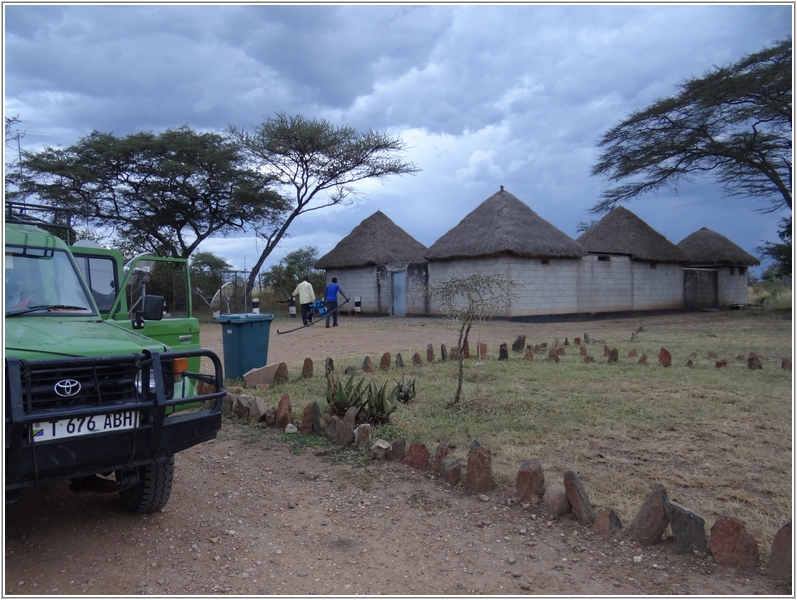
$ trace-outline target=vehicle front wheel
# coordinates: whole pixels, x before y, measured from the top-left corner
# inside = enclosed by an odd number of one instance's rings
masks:
[[[156,463],[137,467],[138,483],[133,487],[119,491],[123,505],[133,513],[149,513],[163,508],[168,502],[172,489],[174,473],[174,455],[164,464]]]

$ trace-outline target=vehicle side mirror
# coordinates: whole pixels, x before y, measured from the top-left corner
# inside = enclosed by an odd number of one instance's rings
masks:
[[[132,321],[132,325],[133,329],[144,329],[146,320],[158,321],[162,319],[165,305],[164,296],[149,295],[145,295],[142,299],[143,310],[135,312],[135,317]]]

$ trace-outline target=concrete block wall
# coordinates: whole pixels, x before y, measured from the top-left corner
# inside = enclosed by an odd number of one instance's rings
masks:
[[[574,313],[578,311],[578,274],[580,266],[580,259],[523,259],[507,256],[503,261],[507,269],[508,276],[518,284],[515,292],[517,299],[509,316],[560,314]]]
[[[498,317],[507,317],[645,310],[679,309],[684,307],[684,272],[679,264],[656,263],[653,269],[648,261],[636,261],[621,255],[609,255],[607,260],[600,260],[601,255],[588,255],[580,259],[551,259],[547,261],[506,256],[425,263],[395,264],[352,269],[327,271],[327,283],[334,275],[348,297],[360,296],[362,313],[392,314],[392,272],[407,271],[406,314],[443,314],[439,300],[428,300],[416,290],[427,281],[432,287],[453,277],[476,273],[498,275],[514,281],[516,300],[510,308],[492,313]],[[720,306],[747,303],[747,268],[742,275],[738,266],[731,275],[729,266],[719,268],[718,291]]]
[[[407,315],[416,314],[427,314],[428,310],[428,302],[426,296],[420,291],[426,288],[428,281],[428,267],[429,263],[411,263],[406,266],[406,311]]]
[[[718,279],[717,283],[718,291],[718,303],[720,307],[726,307],[733,304],[739,304],[746,305],[748,301],[748,267],[731,267],[723,266],[717,268],[718,274]]]
[[[578,304],[577,283],[579,264],[578,259],[551,259],[544,265],[542,259],[523,259],[515,257],[494,257],[429,263],[429,285],[433,286],[456,276],[464,276],[471,273],[482,273],[486,275],[498,275],[514,281],[516,285],[514,292],[516,300],[508,310],[496,311],[493,316],[505,317],[573,313],[577,311]],[[439,301],[435,299],[430,302],[429,310],[432,315],[442,313]]]
[[[426,299],[416,291],[418,287],[426,284],[426,263],[398,263],[392,264],[351,269],[328,270],[326,274],[326,280],[327,284],[331,283],[332,277],[336,277],[344,293],[351,299],[351,303],[346,305],[344,311],[353,311],[354,296],[361,296],[361,312],[367,314],[392,314],[393,299],[392,284],[392,272],[406,271],[406,308],[407,314],[426,314]]]
[[[361,268],[353,269],[327,270],[326,279],[327,284],[331,283],[332,278],[336,277],[344,293],[352,301],[341,310],[348,311],[354,311],[354,296],[360,296],[362,312],[378,313],[379,296],[377,288],[376,266],[370,266]]]
[[[381,314],[388,314],[392,313],[392,273],[386,265],[381,265],[376,268],[376,291],[377,295],[376,300],[375,310],[370,312],[375,312]]]
[[[683,307],[683,273],[680,265],[659,263],[652,269],[649,262],[635,261],[626,256],[610,255],[608,260],[599,260],[599,255],[589,255],[580,259],[550,259],[546,265],[542,259],[523,259],[515,257],[502,257],[439,262],[429,263],[429,284],[433,286],[455,276],[475,272],[500,275],[516,282],[516,302],[508,309],[494,314],[503,317],[644,310],[677,309]],[[442,313],[439,300],[431,300],[429,314]]]
[[[633,274],[630,257],[621,255],[587,255],[580,260],[577,289],[579,313],[592,313],[612,311],[634,310],[633,281]]]
[[[657,263],[655,268],[651,268],[651,262],[631,261],[633,305],[634,310],[655,310],[684,308],[684,275],[681,266],[677,264]]]

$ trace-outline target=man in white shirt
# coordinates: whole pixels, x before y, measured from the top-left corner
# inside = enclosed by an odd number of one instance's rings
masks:
[[[303,281],[298,284],[292,295],[294,297],[298,296],[301,307],[301,314],[303,325],[307,326],[309,323],[308,319],[310,306],[315,300],[315,294],[312,286],[309,281],[309,277],[304,277]]]

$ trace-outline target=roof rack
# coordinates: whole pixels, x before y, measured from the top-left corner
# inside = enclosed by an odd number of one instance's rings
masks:
[[[72,209],[61,208],[52,206],[22,202],[7,200],[5,202],[5,222],[31,225],[44,228],[54,228],[67,231],[67,238],[71,229],[71,218],[73,213]],[[31,214],[31,212],[36,213],[52,213],[54,218],[58,212],[66,213],[66,224],[56,222]]]

